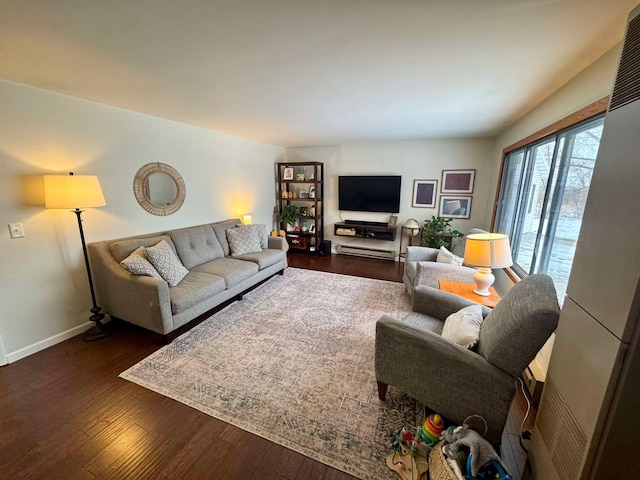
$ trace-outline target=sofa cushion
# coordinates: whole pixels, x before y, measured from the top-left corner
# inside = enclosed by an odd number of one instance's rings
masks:
[[[193,227],[175,230],[168,232],[175,245],[176,250],[184,266],[189,270],[193,267],[224,256],[223,249],[219,242],[211,225],[204,225]]]
[[[255,230],[260,240],[261,248],[264,249],[268,248],[268,240],[269,236],[267,234],[266,226],[263,224],[251,224],[247,225],[241,224],[237,224],[236,227],[243,227]]]
[[[155,245],[150,247],[146,247],[145,251],[150,261],[165,281],[172,287],[178,285],[183,278],[190,272],[183,266],[175,252],[166,241],[162,240]]]
[[[262,251],[260,238],[256,230],[247,226],[242,226],[226,230],[226,234],[231,256],[235,257],[250,253],[254,253]]]
[[[226,236],[226,230],[231,228],[235,228],[237,224],[241,223],[239,219],[232,219],[221,222],[212,224],[212,227],[221,246],[225,257],[230,255],[230,251]]]
[[[481,305],[475,304],[464,308],[450,315],[446,318],[442,332],[442,337],[454,342],[463,347],[470,349],[474,347],[478,341],[481,327],[483,322],[482,309]]]
[[[149,276],[153,278],[162,279],[162,278],[147,258],[145,251],[145,247],[140,246],[130,254],[127,258],[123,259],[120,263],[126,270],[135,275]]]
[[[142,237],[135,237],[114,241],[109,243],[109,248],[114,258],[117,262],[120,262],[127,257],[140,246],[147,247],[155,245],[160,241],[165,240],[175,251],[175,247],[171,239],[168,235],[152,235],[154,236]]]
[[[286,258],[286,252],[282,250],[266,249],[259,252],[242,255],[234,258],[242,260],[249,261],[253,262],[257,264],[260,270],[275,264],[282,261]]]
[[[195,271],[219,276],[225,279],[227,289],[232,287],[242,282],[258,272],[258,265],[253,262],[246,261],[225,257],[216,259],[210,262],[194,267],[193,271]]]
[[[197,272],[189,272],[178,285],[170,289],[171,309],[173,314],[177,314],[203,301],[212,296],[225,290],[225,282],[223,278],[213,275]]]

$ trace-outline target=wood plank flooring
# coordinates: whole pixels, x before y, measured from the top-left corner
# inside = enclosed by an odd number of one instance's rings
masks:
[[[306,479],[345,480],[353,477],[211,417],[189,407],[120,378],[118,374],[161,347],[158,336],[128,324],[121,324],[114,335],[95,343],[83,342],[78,336],[0,369],[0,479],[221,479],[301,480]],[[401,282],[403,264],[386,261],[334,255],[322,257],[291,252],[289,257],[292,266]],[[503,456],[513,473],[521,472],[525,457],[518,443],[518,433],[526,406],[523,395],[519,395],[514,402],[503,441]]]

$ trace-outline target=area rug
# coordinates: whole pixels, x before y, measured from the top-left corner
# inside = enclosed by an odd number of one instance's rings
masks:
[[[410,300],[400,283],[298,269],[288,267],[282,276],[277,275],[261,286],[121,374],[126,379],[195,408],[205,413],[362,479],[398,478],[385,466],[385,457],[390,451],[389,432],[402,426],[405,422],[415,425],[420,416],[419,408],[412,399],[390,389],[386,402],[379,402],[374,372],[375,323],[384,313],[401,319],[410,309]]]

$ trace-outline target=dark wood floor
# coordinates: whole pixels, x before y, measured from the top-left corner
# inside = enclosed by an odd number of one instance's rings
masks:
[[[189,407],[120,378],[118,374],[161,347],[157,335],[123,323],[114,335],[95,343],[87,343],[76,337],[0,369],[0,479],[226,479],[260,480],[349,479],[353,477],[220,421]],[[392,262],[334,255],[327,257],[290,253],[290,266],[397,281],[401,281],[402,265]],[[518,444],[518,433],[525,408],[524,397],[520,394],[514,402],[503,442],[503,457],[513,472],[524,464],[524,455]]]

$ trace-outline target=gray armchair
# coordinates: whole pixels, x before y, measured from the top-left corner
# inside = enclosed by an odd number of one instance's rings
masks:
[[[474,350],[468,350],[440,336],[446,316],[474,303],[461,297],[422,285],[415,287],[412,311],[402,321],[384,315],[376,324],[375,370],[380,400],[385,400],[388,385],[392,385],[456,424],[460,424],[471,414],[481,415],[488,423],[487,440],[498,447],[511,403],[515,393],[516,379],[532,360],[557,326],[560,311],[553,282],[548,275],[534,274],[521,281],[508,292],[493,310],[483,307],[484,322],[481,328],[479,341]]]

